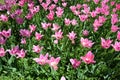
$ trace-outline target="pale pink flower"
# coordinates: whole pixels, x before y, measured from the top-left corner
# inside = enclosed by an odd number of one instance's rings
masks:
[[[37,13],[38,11],[39,13],[40,7],[39,6],[35,6],[35,7],[32,8],[34,9],[30,9],[30,12],[33,14]]]
[[[33,51],[33,52],[40,53],[42,51],[43,47],[41,47],[38,45],[33,45],[33,49],[32,47]]]
[[[119,28],[118,26],[114,25],[111,26],[111,31],[113,32],[117,32]]]
[[[6,52],[5,52],[4,48],[0,48],[0,57],[4,57]]]
[[[117,39],[120,40],[120,31],[118,31],[117,34]]]
[[[11,29],[7,30],[8,31],[4,30],[0,33],[6,38],[9,38],[11,35]]]
[[[95,11],[94,11],[90,12],[90,13],[93,18],[97,16],[97,12]]]
[[[116,41],[114,45],[112,43],[112,47],[113,47],[115,51],[120,51],[120,42],[118,42]]]
[[[42,1],[44,0],[39,0],[40,3],[44,2]]]
[[[90,40],[86,38],[85,39],[82,37],[81,36],[80,42],[82,46],[87,48],[91,48],[94,43]]]
[[[99,2],[99,0],[93,0],[95,4],[98,4]]]
[[[75,6],[70,6],[70,10],[74,13],[76,11],[77,7]]]
[[[19,6],[23,7],[25,3],[25,0],[20,0],[18,3]]]
[[[81,63],[82,62],[76,59],[70,59],[71,65],[72,63],[73,68],[75,68],[79,67],[79,66]]]
[[[116,24],[118,21],[118,14],[111,14],[112,17],[111,20],[112,25]]]
[[[25,17],[26,19],[31,20],[33,16],[34,15],[29,12]]]
[[[58,2],[58,0],[53,0],[56,5]]]
[[[88,36],[89,35],[89,31],[87,30],[83,30],[82,34],[85,36]]]
[[[41,5],[45,11],[48,9],[48,4],[43,2],[42,1]]]
[[[46,0],[46,2],[49,6],[50,5],[52,1],[50,0]]]
[[[112,41],[113,40],[101,38],[101,44],[102,48],[108,49],[111,45]]]
[[[78,10],[83,6],[81,4],[77,4],[76,7]]]
[[[50,57],[50,61],[49,59],[48,62],[49,66],[50,66],[55,70],[59,69],[58,68],[58,66],[57,66],[60,60],[60,57],[54,58],[55,57]]]
[[[35,34],[35,39],[38,40],[38,41],[42,39],[43,35],[37,32]]]
[[[52,23],[48,23],[44,22],[45,23],[41,23],[43,29],[46,29],[44,30],[48,29],[49,26],[50,28],[51,24]]]
[[[54,35],[51,36],[54,37],[58,40],[62,39],[63,37],[63,33],[60,29],[59,31],[56,31]]]
[[[72,19],[71,22],[72,25],[74,26],[78,24],[76,19]]]
[[[66,79],[63,75],[60,80],[66,80]]]
[[[0,33],[0,44],[5,44],[5,43],[7,39],[8,38],[3,37]]]
[[[87,20],[88,19],[88,15],[86,15],[82,14],[84,15],[79,15],[79,18],[81,22],[83,22]]]
[[[36,25],[32,24],[33,25],[29,25],[30,31],[30,32],[34,32],[36,29]]]
[[[78,10],[79,11],[75,10],[73,13],[74,15],[79,16],[81,12]]]
[[[52,29],[53,31],[57,31],[60,27],[57,23],[53,23],[53,28]]]
[[[54,15],[55,15],[54,11],[50,11],[50,13],[46,16],[48,20],[52,21],[53,19],[54,21]]]
[[[96,32],[99,28],[99,27],[103,25],[103,24],[100,23],[98,19],[95,19],[94,24],[93,22],[94,32]]]
[[[70,19],[65,18],[64,21],[65,25],[68,26],[69,26],[71,22]]]
[[[16,10],[15,11],[16,16],[17,15],[21,15],[23,11],[22,9],[18,9]]]
[[[109,15],[110,11],[109,13],[110,9],[109,11],[109,6],[105,4],[102,4],[101,11],[101,13],[107,16],[108,15]]]
[[[106,19],[104,16],[99,16],[98,20],[100,24],[101,22],[101,24],[105,23]]]
[[[24,38],[21,39],[21,44],[26,44],[26,39]]]
[[[67,5],[67,2],[63,2],[62,5],[64,7],[68,6]]]
[[[7,22],[8,21],[8,17],[5,15],[1,14],[0,16],[0,20],[4,22]]]
[[[31,32],[29,30],[25,29],[20,29],[20,35],[24,37],[30,37],[31,36]]]
[[[60,16],[61,18],[64,12],[64,9],[60,7],[57,7],[56,10],[58,11],[55,12],[58,18],[59,17],[60,19]]]
[[[29,4],[28,2],[28,8],[30,9],[34,8],[34,2],[30,2]]]
[[[19,52],[19,46],[18,45],[14,47],[10,50],[6,50],[11,54],[9,55],[16,55],[17,52]]]
[[[48,64],[47,63],[49,54],[48,56],[48,52],[46,55],[40,54],[40,56],[41,57],[37,58],[32,59],[39,64],[42,65]]]
[[[90,13],[90,7],[86,6],[83,8],[85,9],[80,11],[84,13],[83,15],[86,14],[86,15]]]
[[[101,8],[97,7],[96,6],[95,10],[97,14],[100,14],[101,12]]]
[[[91,64],[96,62],[94,59],[94,55],[90,50],[86,55],[81,57],[81,58],[83,61],[84,62],[87,64]]]
[[[16,54],[17,54],[17,58],[24,58],[26,53],[27,52],[23,49],[19,50]]]
[[[55,9],[56,5],[57,4],[51,4],[48,8],[50,11]]]
[[[117,9],[115,8],[113,8],[112,12],[115,13],[116,13]]]
[[[73,30],[72,32],[70,32],[67,36],[72,42],[73,45],[75,43],[74,39],[75,40],[76,37],[77,39],[76,34]]]
[[[58,40],[54,40],[54,44],[58,44]]]

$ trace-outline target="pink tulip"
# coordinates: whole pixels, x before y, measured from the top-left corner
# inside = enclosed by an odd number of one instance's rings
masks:
[[[89,35],[89,31],[87,30],[85,30],[81,33],[85,36],[88,36]]]
[[[83,61],[84,62],[87,64],[91,64],[97,62],[95,61],[94,60],[94,55],[90,50],[86,55],[81,57],[81,58]]]
[[[93,0],[95,4],[98,4],[99,2],[99,0]]]
[[[118,21],[118,14],[111,14],[112,17],[111,20],[112,25],[116,24]]]
[[[8,17],[7,16],[2,14],[1,16],[0,14],[0,20],[4,22],[7,22],[8,21]]]
[[[70,19],[65,18],[64,21],[65,25],[68,26],[69,26],[71,22]]]
[[[6,52],[5,52],[4,48],[0,48],[0,57],[4,57]]]
[[[53,0],[56,5],[58,2],[58,0]]]
[[[76,19],[72,19],[71,22],[72,25],[74,26],[78,24]]]
[[[21,39],[21,44],[26,44],[26,39],[24,38]]]
[[[72,32],[70,32],[67,36],[72,42],[73,45],[75,43],[74,39],[75,40],[76,37],[77,39],[76,34],[76,32],[75,34],[73,30]]]
[[[50,13],[46,16],[48,20],[52,21],[53,19],[54,21],[54,15],[55,15],[54,11],[50,11]]]
[[[86,38],[84,39],[85,38],[81,38],[80,43],[81,43],[83,47],[90,48],[91,48],[94,43],[90,40]]]
[[[108,39],[105,40],[104,38],[101,38],[101,46],[106,49],[107,49],[111,46],[112,40]]]
[[[118,4],[116,4],[116,9],[119,10],[120,10],[120,3]]]
[[[8,38],[6,38],[1,35],[0,36],[0,44],[5,44],[5,43],[7,39]]]
[[[9,31],[4,30],[0,33],[6,38],[9,38],[11,35],[11,29],[7,30]]]
[[[33,25],[29,25],[30,31],[30,32],[34,32],[36,29],[36,25],[32,24]]]
[[[24,58],[26,53],[27,52],[23,49],[19,50],[16,54],[17,54],[17,58]]]
[[[49,23],[43,22],[45,23],[42,22],[41,24],[43,29],[46,29],[44,30],[49,29],[47,28],[51,26],[51,23]]]
[[[112,25],[111,28],[111,32],[117,32],[119,29],[119,27],[115,25]]]
[[[56,31],[54,35],[51,36],[54,37],[55,37],[57,41],[58,40],[59,40],[63,38],[63,33],[60,29],[59,31]]]
[[[34,44],[32,50],[33,48],[33,52],[40,53],[43,48],[44,47],[40,47],[38,44],[37,46],[35,45]]]
[[[54,23],[53,24],[53,28],[52,29],[53,31],[57,31],[60,27],[58,24]]]
[[[30,37],[31,36],[31,32],[29,30],[25,29],[20,29],[20,35],[24,37]]]
[[[79,61],[76,59],[70,59],[71,65],[72,63],[73,68],[75,68],[79,67],[79,66],[81,63],[81,61]]]
[[[64,8],[67,6],[67,2],[63,2],[62,5]]]
[[[31,20],[33,16],[34,15],[29,12],[25,17],[26,19]]]
[[[43,2],[42,1],[41,5],[45,11],[48,9],[48,4]]]
[[[50,11],[55,9],[56,5],[57,4],[51,4],[48,8]]]
[[[117,39],[120,40],[120,31],[118,31],[117,34]]]
[[[112,44],[112,48],[113,47],[115,51],[120,51],[120,42],[117,42],[116,40],[115,44]]]
[[[87,20],[88,19],[88,15],[79,15],[79,18],[81,22],[83,22]]]
[[[39,41],[40,40],[42,39],[43,35],[37,32],[35,32],[35,39]]]
[[[46,55],[40,54],[40,56],[41,57],[37,58],[32,59],[39,64],[42,65],[48,64],[47,63],[49,54],[48,56],[48,52]]]
[[[64,9],[60,7],[57,7],[56,10],[58,11],[55,12],[58,18],[59,17],[60,19],[60,16],[61,18],[64,12]]]
[[[63,75],[60,80],[66,80],[66,79]]]
[[[17,51],[18,53],[19,51],[20,50],[18,45],[14,47],[10,50],[6,50],[11,54],[9,55],[16,55]]]
[[[50,57],[50,61],[49,59],[48,62],[49,66],[50,66],[55,70],[59,69],[58,68],[58,66],[57,66],[60,60],[60,57],[54,58],[55,57]]]

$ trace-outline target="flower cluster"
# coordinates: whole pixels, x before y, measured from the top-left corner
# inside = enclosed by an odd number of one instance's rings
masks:
[[[49,57],[49,54],[47,52],[46,55],[42,55],[41,53],[39,58],[34,58],[33,60],[39,64],[42,65],[49,64],[49,66],[50,66],[55,70],[59,69],[58,68],[58,66],[57,66],[60,60],[60,57],[55,58],[53,57]],[[48,60],[48,58],[49,58],[49,59]]]

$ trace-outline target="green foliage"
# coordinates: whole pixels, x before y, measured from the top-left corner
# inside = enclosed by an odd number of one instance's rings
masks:
[[[102,37],[107,38],[109,37],[114,40],[116,39],[115,34],[117,33],[114,33],[110,32],[110,20],[106,21],[106,23],[96,32],[93,31],[92,23],[94,22],[94,19],[92,18],[84,23],[80,22],[78,17],[74,15],[73,14],[69,8],[72,5],[74,5],[78,3],[87,3],[83,0],[75,0],[77,1],[71,0],[66,1],[68,2],[67,9],[66,7],[64,12],[65,12],[61,18],[57,18],[55,15],[55,19],[50,23],[57,23],[60,25],[64,35],[64,37],[58,44],[54,44],[54,40],[55,39],[50,36],[55,33],[50,29],[44,30],[41,26],[41,22],[49,22],[45,17],[48,12],[43,10],[41,7],[40,11],[33,18],[32,20],[25,20],[25,22],[24,23],[20,25],[16,24],[15,20],[11,20],[6,23],[0,22],[0,30],[11,28],[12,30],[12,35],[7,41],[5,45],[0,45],[2,46],[6,49],[11,49],[12,46],[19,45],[21,49],[22,48],[26,49],[27,51],[26,57],[20,59],[10,55],[7,52],[5,57],[1,57],[0,60],[0,80],[60,80],[61,76],[65,76],[67,80],[120,80],[120,53],[113,50],[113,48],[107,49],[105,49],[101,48],[100,43],[100,38]],[[55,71],[50,67],[47,65],[42,66],[36,63],[33,59],[33,58],[38,57],[40,55],[32,52],[32,48],[35,44],[37,45],[44,46],[44,48],[41,53],[42,54],[48,53],[53,56],[57,57],[61,56],[61,60],[57,67],[59,67],[57,71]],[[33,33],[31,37],[27,39],[27,44],[25,45],[20,44],[20,41],[21,37],[19,34],[19,30],[25,28],[27,30],[30,24],[35,24],[37,27],[36,31],[41,33],[45,35],[41,41],[36,41],[35,38],[35,33]],[[79,64],[81,66],[76,69],[74,69],[70,63],[69,58],[74,58],[81,59],[79,58],[88,52],[90,50],[94,53],[96,62],[97,63],[88,65],[84,63]],[[95,42],[94,46],[90,49],[83,48],[80,44],[80,37],[83,37],[82,32],[85,28],[86,29],[90,31],[88,38]],[[65,26],[64,23],[64,17],[72,19],[74,18],[79,21],[78,25],[74,26],[70,25],[71,26]],[[75,31],[77,34],[76,44],[71,44],[70,40],[68,39],[66,35],[71,31]],[[23,6],[23,10],[25,13],[24,15],[20,15],[23,17],[27,12],[27,5]],[[93,9],[98,5],[96,5],[92,2],[86,4],[90,4],[91,8]],[[12,12],[19,7],[14,6],[12,10],[14,10]],[[59,1],[57,5],[61,6],[61,2]],[[120,26],[119,22],[117,26]],[[34,3],[38,4],[37,2]],[[120,12],[117,13],[120,14]]]

